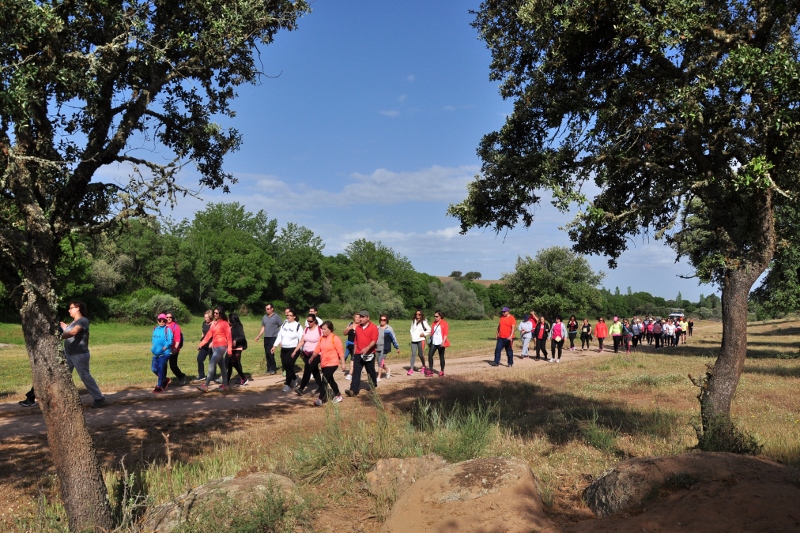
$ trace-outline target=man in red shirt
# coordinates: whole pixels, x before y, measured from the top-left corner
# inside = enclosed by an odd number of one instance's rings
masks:
[[[377,375],[375,366],[376,346],[379,334],[377,326],[370,322],[368,311],[365,310],[358,313],[359,324],[355,328],[355,332],[353,362],[353,370],[351,384],[350,388],[344,392],[349,396],[357,396],[360,390],[360,385],[362,368],[366,368],[367,373],[372,387],[377,387]]]
[[[508,362],[507,365],[509,368],[513,366],[513,345],[514,333],[516,326],[516,321],[514,316],[510,314],[508,307],[503,307],[497,330],[497,337],[494,361],[491,366],[500,366],[501,351],[505,348]]]

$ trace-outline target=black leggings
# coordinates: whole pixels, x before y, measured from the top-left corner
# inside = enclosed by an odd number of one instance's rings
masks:
[[[246,378],[244,374],[243,369],[241,363],[241,351],[235,349],[232,356],[226,356],[227,376],[229,381],[235,368],[240,378],[240,382],[244,382]]]
[[[536,359],[540,358],[540,352],[543,352],[545,360],[548,356],[546,348],[546,338],[538,339],[537,337],[536,342]]]
[[[294,368],[296,357],[293,356],[294,347],[284,348],[286,347],[280,347],[280,355],[283,368],[286,374],[285,377],[285,385],[289,385],[296,379],[297,375]]]
[[[211,356],[211,350],[210,345],[204,347],[199,350],[197,355],[198,377],[205,377],[205,360]]]
[[[553,359],[558,359],[560,360],[564,343],[563,337],[562,340],[558,341],[551,339],[551,350]]]
[[[581,335],[581,348],[590,348],[590,338],[589,334],[583,333]]]
[[[613,341],[614,353],[618,353],[618,350],[621,344],[622,339],[622,335],[613,335],[612,337]]]
[[[445,364],[445,352],[446,348],[440,345],[435,345],[431,344],[429,347],[428,362],[429,362],[428,369],[432,371],[433,365],[433,358],[434,352],[438,350],[440,363],[440,371],[444,372]]]
[[[300,385],[300,390],[303,390],[308,384],[312,375],[318,388],[322,388],[323,385],[320,374],[320,358],[318,357],[314,358],[314,361],[310,363],[311,354],[307,354],[303,352],[302,357],[304,364],[303,376]]]
[[[169,366],[171,370],[178,380],[183,380],[186,376],[180,369],[177,362],[180,349],[173,348],[169,358]]]
[[[339,366],[331,366],[329,367],[322,367],[321,370],[324,381],[332,390],[333,396],[340,396],[340,390],[333,376]],[[329,399],[329,392],[327,387],[323,387],[319,397],[324,402]]]

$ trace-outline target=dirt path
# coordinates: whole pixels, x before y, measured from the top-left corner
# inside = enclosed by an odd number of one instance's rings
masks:
[[[156,395],[149,390],[127,390],[105,393],[109,406],[98,410],[90,409],[91,398],[85,394],[82,398],[86,422],[92,432],[108,427],[139,427],[150,426],[155,422],[200,417],[256,408],[267,408],[275,414],[302,408],[312,408],[313,396],[309,394],[301,397],[292,392],[282,393],[283,378],[279,376],[262,376],[254,379],[245,386],[232,388],[231,393],[223,394],[215,392],[203,393],[197,390],[194,385],[180,386],[170,386],[165,393]],[[380,381],[379,390],[385,390],[408,384],[413,380],[446,379],[450,375],[459,375],[479,371],[487,374],[513,372],[518,369],[551,364],[540,361],[515,357],[515,368],[505,367],[505,353],[500,367],[496,368],[489,365],[493,358],[482,350],[479,354],[474,353],[447,360],[445,378],[426,378],[419,373],[410,376],[406,375],[407,365],[392,364],[393,378]],[[0,403],[0,439],[35,436],[47,433],[43,417],[38,407],[28,408],[18,405],[17,401]],[[598,355],[597,348],[587,351],[565,351],[562,357],[562,366],[574,360]],[[349,386],[342,373],[337,371],[336,380],[342,390]]]

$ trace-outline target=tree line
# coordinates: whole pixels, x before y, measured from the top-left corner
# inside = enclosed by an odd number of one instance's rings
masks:
[[[263,211],[251,213],[238,203],[210,203],[191,220],[160,222],[153,218],[129,218],[98,234],[66,237],[60,244],[56,287],[62,303],[76,298],[87,302],[94,318],[149,323],[155,311],[171,310],[181,322],[217,304],[241,312],[259,313],[265,301],[273,302],[276,308],[292,307],[301,310],[316,306],[322,315],[342,319],[361,309],[403,318],[415,309],[439,310],[452,319],[480,319],[492,315],[507,304],[519,315],[533,309],[551,316],[561,312],[600,316],[665,315],[679,308],[702,318],[720,317],[719,298],[713,295],[693,303],[682,298],[668,299],[629,289],[626,294],[598,287],[604,276],[593,272],[585,259],[564,247],[548,248],[531,257],[519,258],[512,273],[503,276],[502,283],[480,284],[481,273],[452,271],[453,280],[441,281],[437,277],[416,271],[409,260],[382,243],[360,239],[351,243],[342,254],[324,255],[324,240],[309,229],[291,222],[281,227]],[[13,301],[13,291],[1,287],[4,315],[11,320],[19,316]]]

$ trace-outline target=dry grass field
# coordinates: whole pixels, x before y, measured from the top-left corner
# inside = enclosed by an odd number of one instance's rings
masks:
[[[488,323],[455,323],[450,333],[454,343],[445,379],[399,375],[382,383],[375,398],[365,395],[323,408],[302,406],[216,410],[212,413],[179,411],[170,420],[159,419],[137,427],[92,428],[112,496],[120,483],[121,464],[137,477],[141,501],[151,505],[167,500],[210,479],[247,471],[274,471],[298,481],[309,506],[283,515],[280,524],[286,531],[378,531],[393,502],[374,498],[364,491],[362,480],[377,459],[438,453],[452,462],[480,456],[514,456],[526,460],[541,482],[546,509],[556,523],[569,524],[592,517],[579,495],[583,488],[607,468],[624,458],[681,453],[697,445],[693,426],[699,414],[697,391],[686,376],[702,374],[714,358],[721,336],[720,323],[699,322],[687,344],[657,351],[647,345],[635,354],[567,352],[561,365],[518,360],[513,369],[490,367],[493,325]],[[787,319],[750,324],[748,357],[734,403],[733,416],[741,428],[754,435],[763,446],[763,455],[800,468],[800,320]],[[39,435],[3,439],[1,475],[5,481],[0,492],[0,523],[9,531],[63,531],[53,471],[47,456],[46,437]],[[7,383],[0,375],[0,388],[15,398],[27,386]],[[23,355],[0,350],[4,368],[13,357],[24,361]],[[407,350],[392,361],[395,369],[406,363]],[[125,386],[141,386],[146,373]],[[169,454],[162,434],[169,434]],[[258,394],[275,394],[275,386]],[[135,513],[121,505],[120,512]]]

